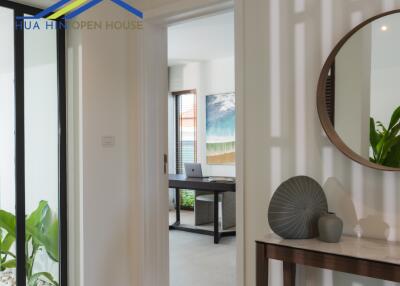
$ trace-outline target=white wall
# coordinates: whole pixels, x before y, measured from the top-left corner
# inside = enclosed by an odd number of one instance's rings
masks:
[[[74,274],[72,285],[89,285],[105,286],[112,285],[131,285],[133,274],[137,270],[133,265],[132,252],[134,240],[130,235],[134,222],[131,215],[135,206],[131,199],[132,190],[129,185],[130,157],[129,140],[134,128],[129,129],[130,114],[135,112],[130,107],[130,85],[133,80],[129,79],[129,47],[127,31],[116,31],[70,30],[68,34],[68,92],[70,99],[70,136],[74,136],[73,146],[68,147],[74,153],[74,158],[70,158],[70,175],[74,184],[69,186],[69,191],[75,194],[70,196],[70,207],[77,213],[70,213],[72,233],[70,237],[71,257],[70,271]],[[100,20],[104,21],[121,20],[130,15],[115,4],[106,1],[82,14],[81,20]],[[115,136],[115,143],[114,147],[103,147],[101,143],[102,136]]]
[[[170,92],[184,90],[193,89],[197,89],[198,117],[198,162],[202,164],[203,171],[204,175],[213,176],[235,176],[235,165],[215,165],[207,164],[206,153],[206,95],[210,95],[220,93],[227,93],[235,91],[235,84],[234,80],[235,76],[234,63],[234,58],[226,58],[210,61],[189,63],[185,65],[176,65],[169,68]],[[173,137],[170,132],[174,132],[173,128],[173,121],[170,120],[169,124],[170,142],[170,146],[174,145]],[[173,111],[170,104],[170,114]],[[170,95],[170,102],[173,100]],[[170,147],[170,155],[172,151]]]
[[[270,198],[277,186],[284,180],[294,175],[305,174],[313,177],[323,184],[328,197],[329,208],[343,218],[347,234],[394,240],[400,240],[400,196],[398,191],[400,186],[400,174],[379,171],[360,166],[347,158],[332,145],[322,131],[316,109],[316,90],[319,74],[323,64],[332,48],[350,29],[363,20],[383,11],[400,7],[400,1],[351,0],[284,0],[246,0],[241,2],[244,10],[244,27],[245,43],[244,60],[245,154],[245,202],[246,286],[255,285],[255,240],[270,231],[266,217],[266,213]],[[297,285],[352,286],[366,285],[370,286],[395,285],[391,283],[339,273],[300,267]],[[282,285],[281,263],[273,262],[271,266],[271,285]]]

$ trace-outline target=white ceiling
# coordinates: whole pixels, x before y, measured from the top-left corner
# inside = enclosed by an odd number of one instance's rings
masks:
[[[55,0],[16,0],[11,1],[14,2],[19,3],[43,9],[49,7],[59,1]]]
[[[168,61],[170,66],[173,65],[196,61],[205,61],[223,58],[234,57],[234,15],[232,11],[227,13],[206,17],[175,25],[168,28]]]

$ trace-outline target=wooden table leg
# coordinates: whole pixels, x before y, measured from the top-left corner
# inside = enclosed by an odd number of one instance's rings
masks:
[[[296,272],[296,264],[287,262],[283,262],[283,270],[284,286],[295,286]]]
[[[257,243],[256,248],[256,259],[257,263],[256,268],[256,286],[268,286],[268,259],[266,253],[266,246],[263,244]]]
[[[218,244],[220,239],[219,228],[219,196],[218,192],[214,192],[214,243],[217,244]]]

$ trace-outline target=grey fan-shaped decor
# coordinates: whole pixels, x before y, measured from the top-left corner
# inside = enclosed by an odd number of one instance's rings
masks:
[[[283,238],[288,239],[303,239],[318,237],[318,220],[321,215],[327,213],[328,209],[327,200],[324,192],[321,186],[312,178],[305,176],[296,176],[282,183],[275,192],[271,200],[268,211],[268,219],[271,229],[277,234]]]

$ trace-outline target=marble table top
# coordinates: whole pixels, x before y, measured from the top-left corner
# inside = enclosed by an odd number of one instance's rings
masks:
[[[320,241],[317,239],[291,240],[281,238],[275,234],[267,234],[256,241],[275,245],[291,247],[294,248],[338,255],[375,261],[400,265],[400,243],[390,242],[383,240],[368,239],[346,236],[342,236],[340,243],[327,243]]]

